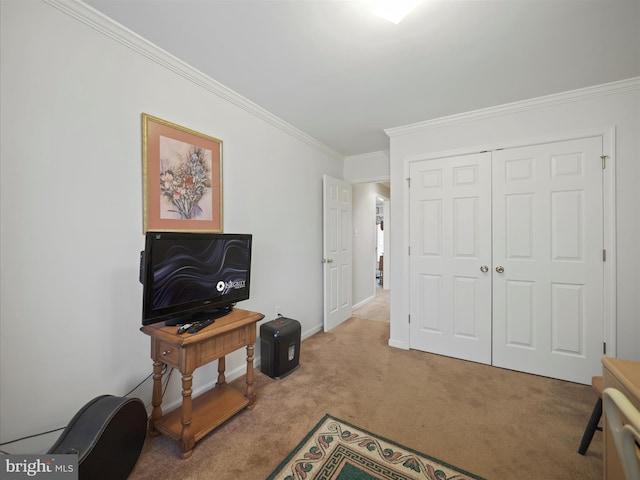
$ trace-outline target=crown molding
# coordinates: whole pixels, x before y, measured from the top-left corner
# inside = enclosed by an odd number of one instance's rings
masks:
[[[550,95],[472,111],[420,122],[402,126],[385,129],[385,133],[390,137],[394,137],[425,130],[480,120],[553,106],[636,90],[640,90],[640,76],[628,79],[609,83]]]
[[[390,150],[382,150],[366,153],[353,155],[344,157],[345,161],[349,160],[350,161],[360,161],[362,160],[367,161],[371,160],[384,159],[389,160],[390,156]]]
[[[297,128],[244,97],[222,84],[118,23],[80,0],[43,0],[44,2],[126,47],[223,99],[325,154],[342,161],[344,156]]]

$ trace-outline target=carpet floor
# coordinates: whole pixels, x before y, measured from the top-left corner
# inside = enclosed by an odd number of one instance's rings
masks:
[[[389,323],[354,316],[330,332],[316,334],[301,343],[300,369],[280,380],[273,380],[256,369],[257,402],[254,409],[241,412],[198,443],[190,459],[181,460],[175,443],[163,436],[148,438],[130,480],[140,480],[166,478],[232,480],[258,480],[267,478],[326,413],[436,458],[487,479],[517,479],[591,480],[602,479],[603,434],[597,431],[586,456],[576,453],[581,437],[597,398],[591,387],[502,369],[412,350],[401,350],[388,347]],[[239,378],[232,383],[242,387],[245,378]]]

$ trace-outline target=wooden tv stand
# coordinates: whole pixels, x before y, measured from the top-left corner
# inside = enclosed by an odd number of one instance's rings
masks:
[[[253,408],[255,401],[253,360],[256,337],[256,323],[265,317],[261,314],[235,308],[230,314],[218,319],[211,325],[194,334],[185,333],[181,335],[177,334],[178,327],[174,326],[168,327],[161,323],[144,326],[140,330],[151,337],[151,357],[153,361],[153,376],[152,413],[149,425],[150,435],[165,434],[177,442],[182,452],[182,458],[190,457],[195,443],[244,408]],[[182,373],[182,406],[164,415],[161,408],[162,400],[162,372],[164,364],[176,368]],[[244,347],[247,348],[246,390],[244,394],[228,385],[225,379],[225,355]],[[218,359],[218,377],[215,387],[192,400],[192,380],[194,369]]]

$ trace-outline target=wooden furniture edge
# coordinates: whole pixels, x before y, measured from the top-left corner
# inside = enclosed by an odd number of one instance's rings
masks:
[[[174,326],[165,326],[163,322],[142,326],[139,330],[148,335],[152,335],[159,339],[179,345],[187,345],[201,342],[209,338],[238,328],[251,323],[256,323],[264,318],[264,314],[238,309],[234,309],[231,313],[224,317],[219,318],[211,325],[194,334],[185,333],[181,335],[176,334],[178,327]]]
[[[633,361],[608,357],[603,357],[602,362],[603,366],[610,371],[629,392],[636,398],[640,398],[640,363]]]

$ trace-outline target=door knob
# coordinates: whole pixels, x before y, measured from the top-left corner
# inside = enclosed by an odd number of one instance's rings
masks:
[[[480,268],[481,272],[485,273],[488,272],[489,269],[487,265],[482,265]]]
[[[496,272],[501,273],[505,272],[504,271],[504,267],[503,266],[500,266],[496,267]]]
[[[323,258],[322,261],[322,263],[333,263],[334,261],[335,260],[328,258],[330,259]]]

